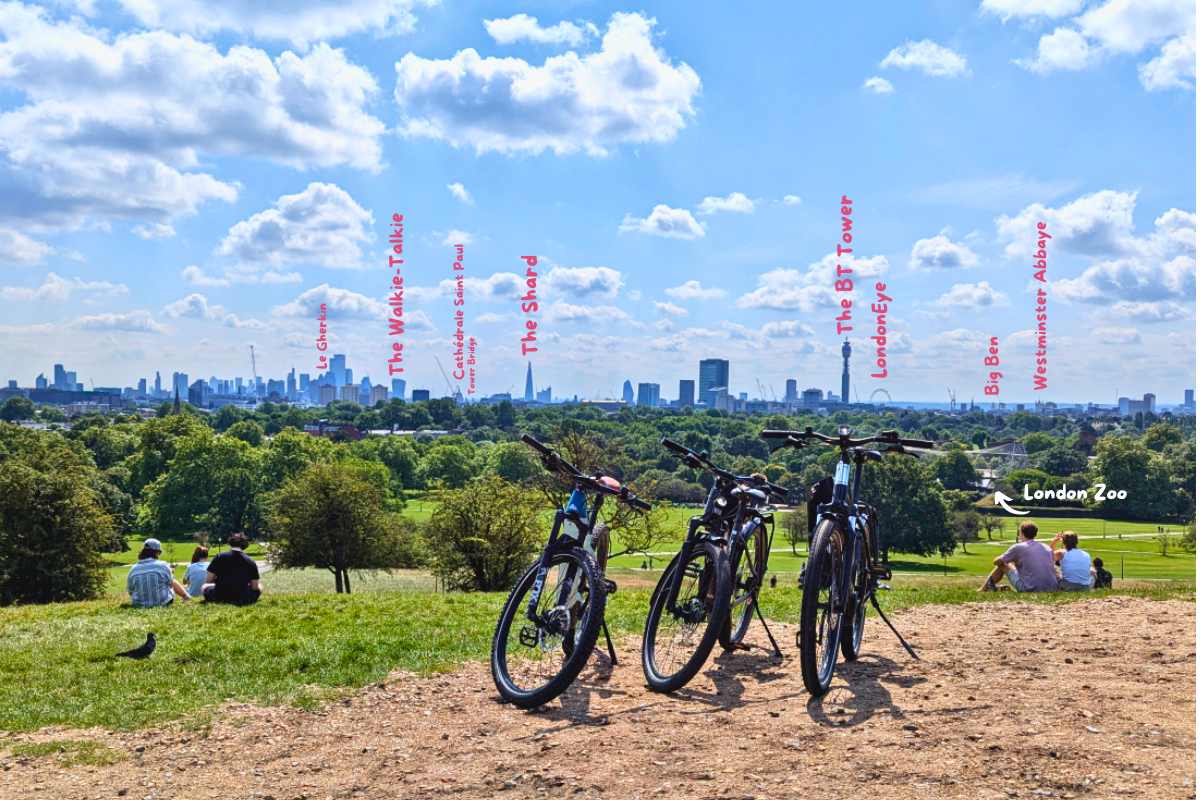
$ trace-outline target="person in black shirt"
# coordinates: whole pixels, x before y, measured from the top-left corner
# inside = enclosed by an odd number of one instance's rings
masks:
[[[1094,588],[1099,589],[1105,588],[1112,589],[1113,574],[1105,569],[1101,558],[1095,558],[1093,561],[1093,567],[1092,571],[1094,578]]]
[[[261,594],[260,578],[257,563],[243,552],[250,542],[246,534],[240,532],[232,535],[229,540],[230,550],[216,556],[209,564],[205,583],[201,592],[207,602],[246,605],[256,602]]]

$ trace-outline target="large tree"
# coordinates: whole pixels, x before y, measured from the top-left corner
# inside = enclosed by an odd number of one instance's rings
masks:
[[[130,488],[134,497],[139,497],[143,490],[167,471],[169,463],[175,456],[177,442],[182,438],[209,430],[202,420],[187,414],[181,414],[150,419],[136,427],[138,441],[137,450],[129,460],[130,476]]]
[[[453,436],[440,438],[433,443],[420,462],[419,475],[425,484],[433,487],[460,488],[477,473],[476,447],[473,443],[463,437]]]
[[[982,479],[962,449],[955,448],[949,450],[933,462],[933,473],[945,489],[956,490],[972,490]]]
[[[883,530],[881,545],[885,550],[927,556],[937,553],[946,554],[952,553],[957,543],[950,525],[947,507],[929,470],[915,458],[898,455],[886,455],[882,463],[869,463],[865,469],[863,497],[878,510]]]
[[[1097,503],[1094,489],[1089,494],[1089,505],[1097,507],[1108,514],[1134,519],[1159,519],[1172,515],[1176,511],[1169,471],[1166,464],[1141,442],[1130,437],[1109,435],[1100,440],[1096,447],[1096,459],[1093,465],[1095,475],[1094,482],[1105,484],[1105,499]],[[1106,497],[1109,491],[1127,493],[1124,499]]]
[[[28,398],[22,397],[10,397],[4,401],[3,405],[0,405],[0,420],[7,422],[15,422],[19,420],[28,420],[34,417],[35,408],[33,403]]]

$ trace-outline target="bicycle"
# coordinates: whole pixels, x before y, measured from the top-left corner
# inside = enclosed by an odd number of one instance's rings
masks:
[[[692,518],[683,544],[662,575],[652,595],[642,646],[642,667],[651,690],[662,693],[674,691],[687,684],[698,672],[718,640],[727,649],[739,648],[756,612],[763,619],[756,603],[766,570],[770,544],[766,524],[773,526],[773,515],[762,511],[770,493],[785,498],[787,489],[770,483],[762,476],[739,476],[715,466],[704,451],[698,453],[664,437],[662,444],[690,468],[708,470],[716,479],[708,495],[703,514]],[[768,633],[777,655],[781,654],[768,627]],[[740,617],[734,614],[741,607]]]
[[[860,500],[862,470],[866,461],[882,462],[884,452],[911,455],[904,447],[932,449],[932,441],[901,439],[897,431],[885,431],[877,437],[851,439],[849,427],[840,427],[837,437],[825,436],[808,427],[803,432],[771,430],[762,431],[763,439],[783,441],[771,450],[789,446],[800,449],[813,440],[841,448],[834,476],[814,485],[815,524],[810,527],[809,557],[801,577],[802,589],[800,628],[797,634],[803,680],[811,695],[822,695],[829,689],[839,650],[846,661],[856,661],[860,652],[868,601],[914,659],[916,654],[881,611],[875,592],[892,576],[889,566],[879,564],[879,543],[882,533],[876,509]],[[886,446],[872,451],[863,446],[877,442]]]
[[[556,511],[549,538],[538,560],[516,581],[499,619],[492,644],[491,663],[494,682],[503,699],[521,708],[531,708],[552,701],[576,679],[592,653],[602,629],[613,665],[617,657],[603,617],[608,596],[616,591],[616,584],[604,578],[609,548],[607,528],[596,521],[605,496],[613,496],[639,510],[648,511],[653,507],[598,471],[588,477],[548,447],[527,434],[521,439],[539,453],[546,469],[566,475],[572,482],[572,491],[565,507]],[[596,496],[589,512],[586,494]],[[513,629],[522,613],[519,628]]]

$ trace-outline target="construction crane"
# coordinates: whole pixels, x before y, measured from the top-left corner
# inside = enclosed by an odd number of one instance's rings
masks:
[[[766,398],[766,394],[764,389],[760,381],[756,377],[756,382],[759,392],[759,398],[765,400]]]
[[[256,366],[256,362],[254,350],[254,346],[250,345],[252,364],[253,386],[252,394],[256,399],[258,396],[258,380]]]
[[[773,388],[773,385],[769,385],[769,386],[771,393],[771,397],[773,402],[778,402],[776,393],[775,392]]]
[[[854,385],[855,403],[860,403],[861,402],[858,395],[856,385]]]
[[[949,387],[947,390],[949,394],[950,400],[950,409],[952,413],[955,410],[956,406],[956,400],[955,393]]]
[[[438,365],[441,372],[446,382],[452,398],[456,398],[461,395],[461,390],[456,388],[452,385],[448,376],[441,364],[439,359],[435,356],[435,361]]]

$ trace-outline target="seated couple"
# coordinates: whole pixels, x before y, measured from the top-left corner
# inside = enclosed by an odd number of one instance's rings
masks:
[[[170,565],[158,559],[162,552],[162,544],[156,539],[147,539],[138,560],[131,570],[126,584],[134,607],[153,607],[170,605],[176,595],[185,601],[202,596],[207,602],[246,605],[256,602],[262,594],[257,563],[243,552],[249,544],[248,536],[240,532],[232,535],[229,540],[230,550],[220,554],[206,564],[207,548],[197,547],[185,575],[188,585],[186,590],[174,577]]]
[[[1032,521],[1020,524],[1020,540],[994,561],[995,568],[979,591],[998,591],[997,582],[1006,577],[1017,592],[1087,591],[1098,585],[1102,588],[1111,588],[1111,574],[1103,569],[1103,562],[1097,558],[1093,569],[1088,554],[1078,548],[1078,535],[1072,531],[1065,531],[1057,535],[1050,546],[1035,541],[1038,531],[1037,527]],[[1065,546],[1061,550],[1053,547],[1060,542]]]

